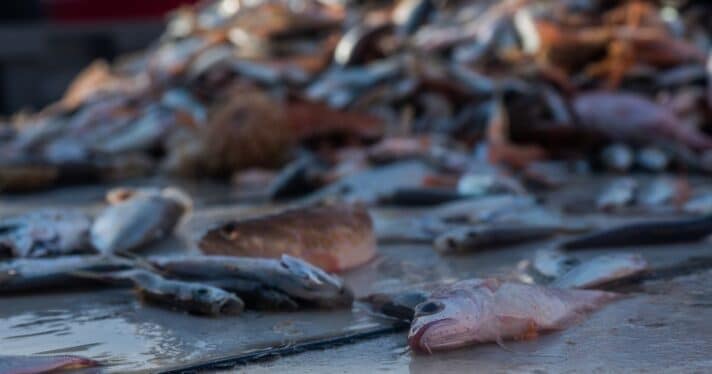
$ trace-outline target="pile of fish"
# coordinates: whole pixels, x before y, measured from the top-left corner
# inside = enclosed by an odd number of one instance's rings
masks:
[[[429,0],[369,1],[280,0],[213,0],[175,11],[159,41],[143,52],[119,59],[114,65],[96,61],[76,78],[61,100],[36,113],[21,113],[0,127],[0,190],[23,191],[60,184],[122,179],[161,172],[186,176],[232,177],[239,184],[274,177],[275,170],[307,155],[312,162],[291,168],[304,189],[314,189],[371,167],[407,158],[427,159],[442,169],[463,173],[473,158],[518,170],[539,182],[553,183],[540,163],[555,160],[579,160],[595,168],[624,172],[634,169],[658,172],[667,169],[709,173],[712,169],[712,103],[710,6],[701,1],[664,2],[585,0],[551,2],[536,0],[433,1]],[[289,189],[273,189],[277,196],[290,195]]]

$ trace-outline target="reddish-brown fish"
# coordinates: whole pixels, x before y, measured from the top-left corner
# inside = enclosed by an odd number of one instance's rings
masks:
[[[276,214],[238,221],[229,222],[207,232],[200,241],[199,245],[206,254],[276,258],[286,254],[301,258],[329,272],[343,271],[364,264],[375,256],[376,243],[372,221],[366,209],[362,205],[332,204],[333,205],[312,206],[290,210]]]

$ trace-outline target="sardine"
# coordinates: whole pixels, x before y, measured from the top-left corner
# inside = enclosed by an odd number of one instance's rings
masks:
[[[634,178],[622,177],[611,182],[602,192],[599,196],[596,202],[597,209],[608,211],[616,210],[630,204],[634,201],[636,192],[638,185]]]
[[[30,374],[53,373],[72,372],[81,369],[100,366],[98,362],[83,357],[66,355],[58,356],[4,356],[0,355],[0,373],[5,374]]]
[[[707,192],[695,197],[691,199],[683,206],[683,210],[688,213],[699,214],[712,214],[712,192]]]
[[[530,208],[536,205],[535,199],[529,196],[509,195],[505,194],[457,201],[443,205],[434,209],[427,216],[450,222],[456,222],[479,223],[488,221],[498,213],[510,211],[519,211],[525,208]]]
[[[642,274],[650,269],[647,261],[640,254],[634,254],[624,253],[622,254],[612,254],[600,256],[584,262],[575,267],[565,274],[555,280],[550,286],[561,288],[592,289],[599,288],[608,284],[625,279],[631,279]]]
[[[301,258],[328,271],[341,271],[359,266],[371,260],[376,254],[375,236],[372,221],[367,210],[362,205],[340,204],[331,204],[296,208],[279,213],[255,218],[229,222],[208,231],[200,240],[199,245],[206,254],[215,255],[278,258],[285,254]]]
[[[621,226],[598,231],[569,241],[562,244],[561,248],[572,250],[594,248],[619,247],[645,245],[661,245],[674,243],[693,242],[701,240],[712,234],[712,214],[701,218],[646,222],[625,224]]]
[[[434,292],[427,301],[418,305],[408,338],[409,345],[416,352],[431,352],[453,349],[478,343],[497,342],[501,344],[502,340],[534,338],[540,332],[565,329],[578,320],[582,314],[596,309],[616,298],[616,294],[607,292],[587,290],[568,290],[510,282],[501,282],[494,279],[472,279],[458,282]]]
[[[234,294],[220,288],[200,283],[166,279],[159,275],[143,269],[133,269],[119,272],[101,273],[80,272],[74,273],[78,276],[117,283],[128,282],[133,285],[140,298],[147,302],[162,305],[195,314],[212,316],[225,315],[233,315],[241,313],[245,307],[242,300]]]
[[[280,260],[272,259],[223,256],[195,256],[161,257],[149,258],[149,262],[164,274],[170,277],[185,280],[197,280],[224,288],[231,289],[238,292],[240,287],[246,287],[237,282],[257,282],[261,288],[279,291],[303,305],[314,305],[322,307],[341,307],[351,305],[353,298],[353,294],[340,278],[330,274],[306,262],[284,254]]]
[[[94,247],[102,253],[115,253],[136,250],[172,234],[176,226],[182,217],[190,208],[190,199],[182,192],[176,189],[168,188],[159,193],[151,192],[142,192],[108,207],[96,218],[91,228],[91,241]]]
[[[436,238],[434,243],[434,247],[440,254],[450,254],[471,252],[544,239],[555,235],[561,232],[560,227],[540,226],[500,225],[485,226],[465,227],[458,227],[444,233]]]
[[[49,210],[42,210],[0,220],[0,256],[25,257],[45,257],[94,252],[89,240],[89,233],[91,222],[89,216],[79,211],[73,210]]]
[[[80,286],[91,283],[73,274],[80,271],[95,272],[125,270],[132,267],[133,263],[125,259],[92,255],[94,256],[66,256],[48,259],[18,259],[4,262],[0,262],[0,293],[35,291],[41,291],[66,288],[74,286]]]

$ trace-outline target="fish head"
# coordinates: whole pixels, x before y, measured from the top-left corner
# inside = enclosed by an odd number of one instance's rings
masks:
[[[491,299],[492,291],[487,287],[481,287],[475,284],[475,288],[465,287],[455,287],[443,292],[436,292],[424,302],[416,306],[414,316],[408,338],[408,344],[414,351],[431,353],[435,351],[458,348],[477,340],[477,332],[485,328],[488,320],[486,303]]]
[[[197,287],[192,290],[192,297],[196,302],[197,304],[206,305],[211,305],[213,315],[226,314],[230,315],[239,314],[244,309],[244,305],[243,301],[234,295],[220,289],[209,287]]]
[[[283,283],[285,290],[288,293],[304,300],[314,302],[321,306],[335,306],[350,305],[353,300],[353,294],[340,278],[325,271],[303,260],[287,255],[283,255],[280,261],[281,270],[284,271],[287,278]]]

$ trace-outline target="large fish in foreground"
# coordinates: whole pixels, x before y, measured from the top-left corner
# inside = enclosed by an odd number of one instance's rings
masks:
[[[540,332],[562,330],[579,320],[585,313],[595,310],[618,296],[613,293],[589,290],[568,290],[511,282],[501,282],[495,279],[472,279],[458,282],[434,292],[427,300],[417,306],[408,338],[409,345],[414,351],[431,353],[480,343],[495,342],[500,343],[504,340],[533,338]]]
[[[376,241],[371,218],[367,210],[362,205],[340,204],[310,206],[289,210],[276,214],[238,221],[232,221],[208,231],[200,241],[199,245],[205,254],[216,255],[279,258],[286,254],[303,259],[329,272],[343,271],[366,263],[374,257],[376,252]]]

